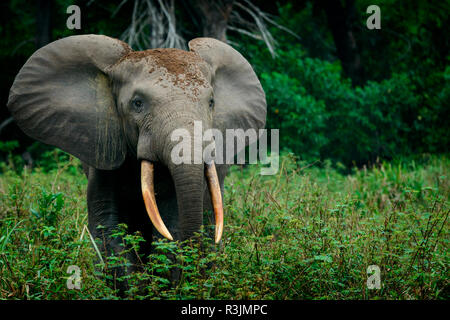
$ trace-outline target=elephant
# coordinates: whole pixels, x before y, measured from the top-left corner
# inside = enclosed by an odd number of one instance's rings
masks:
[[[123,250],[119,239],[110,238],[112,233],[121,222],[127,224],[129,233],[139,231],[146,241],[143,251],[150,252],[153,238],[163,236],[171,240],[187,240],[202,227],[204,212],[209,211],[215,225],[214,239],[217,244],[221,239],[223,227],[223,207],[222,200],[225,177],[231,164],[215,164],[213,159],[207,161],[175,164],[171,155],[176,142],[171,140],[171,133],[178,128],[184,128],[194,136],[194,121],[202,122],[202,130],[214,128],[225,134],[226,129],[262,129],[266,124],[266,97],[259,80],[249,62],[237,51],[226,43],[210,38],[195,38],[188,43],[189,50],[166,48],[133,51],[125,42],[107,36],[90,34],[71,36],[57,40],[39,49],[31,56],[18,73],[10,90],[8,108],[21,130],[34,139],[57,147],[80,159],[88,180],[87,192],[88,228],[94,238],[101,239],[104,255],[116,254]]]

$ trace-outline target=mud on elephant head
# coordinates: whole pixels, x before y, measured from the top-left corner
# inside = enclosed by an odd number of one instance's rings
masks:
[[[178,206],[178,215],[183,236],[187,237],[200,228],[203,214],[204,184],[208,186],[215,214],[216,231],[215,240],[219,241],[222,233],[223,213],[220,187],[224,181],[219,181],[214,163],[204,163],[200,165],[175,165],[170,158],[174,143],[170,138],[172,131],[178,128],[184,128],[193,133],[193,121],[201,121],[203,129],[216,128],[225,134],[226,129],[259,129],[264,127],[266,114],[265,94],[253,69],[243,56],[227,44],[211,38],[198,38],[189,42],[189,51],[174,49],[154,49],[143,51],[133,51],[125,42],[102,35],[83,35],[67,37],[51,43],[35,52],[19,72],[11,89],[8,104],[11,113],[21,129],[30,136],[45,143],[56,146],[73,155],[95,170],[118,170],[129,156],[141,165],[141,187],[146,210],[155,228],[168,239],[172,238],[159,213],[154,192],[154,164],[158,163],[167,168],[173,180]]]

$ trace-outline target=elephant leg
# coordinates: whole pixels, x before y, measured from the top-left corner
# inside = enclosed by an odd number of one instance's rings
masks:
[[[174,241],[181,240],[181,231],[178,224],[178,209],[177,200],[174,194],[168,196],[166,192],[158,192],[159,186],[156,186],[157,190],[156,195],[156,200],[161,217],[173,237]],[[169,274],[161,274],[160,276],[168,278],[172,284],[175,284],[179,281],[181,273],[179,268],[176,267],[171,269]],[[175,192],[172,188],[170,178],[169,176],[162,176],[158,181],[163,181],[164,186],[169,186],[169,192]],[[165,239],[156,229],[152,224],[152,229],[153,239],[157,241],[159,239]],[[165,253],[169,260],[173,263],[177,263],[177,256],[173,254]],[[151,248],[151,252],[157,252],[156,249],[155,242],[153,242]]]
[[[210,193],[205,183],[204,198],[204,202],[203,207],[205,212],[204,217],[204,224],[206,228],[206,235],[208,238],[213,240],[215,237],[215,218]],[[223,202],[224,190],[224,181],[226,176],[228,172],[229,165],[217,165],[216,168],[220,186],[222,200]],[[211,251],[216,252],[217,248],[217,245],[213,245],[210,241],[206,244],[202,243],[202,251],[206,253],[211,252]],[[215,264],[211,262],[207,265],[207,269],[211,269],[215,268]],[[224,213],[224,221],[226,218],[226,213]],[[223,231],[226,233],[226,230]]]
[[[121,212],[118,200],[118,187],[120,180],[116,171],[109,171],[99,170],[92,168],[89,168],[87,197],[89,230],[94,238],[100,240],[100,244],[99,249],[105,259],[113,255],[116,256],[120,255],[124,249],[122,245],[123,241],[122,237],[112,237],[112,234],[117,230],[119,223],[128,223],[125,213]],[[137,260],[136,254],[128,253],[124,256],[131,265],[131,267],[121,266],[116,266],[106,271],[110,272],[113,277],[113,286],[122,292],[128,289],[128,285],[127,281],[118,281],[119,278],[134,271]]]
[[[84,162],[81,162],[82,166],[82,169],[87,178],[89,178],[89,167],[90,169],[89,165]]]

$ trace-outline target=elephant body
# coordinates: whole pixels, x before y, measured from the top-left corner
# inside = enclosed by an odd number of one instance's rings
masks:
[[[159,236],[158,232],[149,220],[141,194],[140,185],[140,171],[139,162],[132,158],[126,158],[122,166],[114,170],[101,170],[82,164],[88,179],[88,185],[87,194],[89,230],[95,239],[105,239],[103,250],[106,254],[117,253],[121,250],[120,239],[113,240],[109,235],[117,229],[118,224],[126,224],[130,233],[139,231],[146,241],[142,249],[142,253],[146,254],[150,253],[152,236]],[[173,236],[177,240],[181,240],[182,236],[178,223],[178,207],[174,183],[169,171],[163,166],[155,166],[155,192],[159,210],[163,220]],[[228,165],[217,165],[217,171],[220,183],[222,194],[224,182],[228,169]],[[210,196],[205,184],[203,195],[203,205],[204,211],[212,211]],[[131,255],[127,258],[133,262],[137,258]],[[213,219],[209,223],[214,224]]]
[[[225,136],[226,129],[258,130],[265,126],[266,104],[264,92],[256,75],[247,60],[230,46],[215,39],[197,38],[189,42],[189,51],[174,49],[155,49],[136,52],[120,40],[98,35],[81,35],[60,39],[36,51],[20,70],[10,91],[8,107],[19,127],[31,137],[60,148],[81,160],[88,178],[87,200],[88,204],[89,229],[93,236],[103,241],[102,251],[106,255],[114,254],[121,250],[120,239],[111,239],[111,232],[121,223],[127,224],[129,232],[139,231],[147,241],[143,248],[144,253],[149,253],[152,239],[161,235],[172,240],[184,240],[190,238],[202,225],[204,211],[213,211],[216,226],[215,241],[220,241],[223,228],[223,212],[222,203],[224,179],[228,168],[227,164],[214,164],[214,154],[198,161],[195,150],[207,144],[195,129],[195,123],[200,123],[203,131],[213,129]],[[173,152],[178,142],[173,140],[173,132],[181,129],[190,135],[187,145],[195,152],[184,149],[174,156],[181,156],[191,161],[175,162]],[[240,150],[225,150],[219,150],[228,160]],[[229,142],[235,144],[234,136],[231,141],[224,140],[223,147]],[[216,135],[211,142],[216,143]]]

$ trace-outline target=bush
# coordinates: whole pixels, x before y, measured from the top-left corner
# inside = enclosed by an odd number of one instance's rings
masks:
[[[359,166],[368,163],[374,163],[377,158],[392,159],[401,155],[407,155],[417,150],[418,141],[414,140],[417,135],[424,134],[424,127],[417,127],[421,100],[416,92],[416,87],[407,74],[393,74],[391,78],[379,82],[369,81],[362,87],[352,87],[351,82],[341,76],[341,68],[339,64],[313,58],[307,57],[299,45],[288,45],[289,49],[278,48],[278,56],[268,68],[266,60],[271,59],[265,51],[256,45],[248,45],[247,54],[260,77],[268,101],[268,112],[267,127],[280,129],[280,148],[293,152],[303,159],[331,159],[334,163],[341,162],[349,168],[355,164]]]
[[[404,40],[395,38],[387,48],[381,46],[386,54],[393,57],[397,64],[373,50],[363,50],[363,62],[369,80],[361,87],[353,87],[350,80],[342,76],[342,68],[335,56],[333,40],[329,32],[320,24],[322,17],[313,16],[313,5],[308,2],[296,9],[290,4],[279,7],[280,21],[302,36],[299,40],[276,28],[270,29],[278,43],[277,56],[274,60],[262,43],[240,37],[233,41],[248,59],[259,76],[267,97],[268,105],[267,127],[280,129],[280,148],[293,152],[304,159],[330,159],[335,163],[343,163],[348,169],[355,164],[359,166],[375,162],[378,158],[387,160],[416,153],[446,153],[450,147],[449,122],[448,111],[450,67],[444,67],[428,48],[428,38],[419,39],[412,29],[408,31],[416,42],[413,50],[419,56],[409,55],[400,60],[396,55]],[[376,36],[369,37],[367,29],[360,35],[365,35],[364,45],[370,47],[367,41],[386,41]],[[402,29],[404,22],[385,17],[397,27]],[[421,57],[424,50],[434,58]],[[427,21],[431,18],[425,14],[420,21]],[[394,11],[395,16],[402,13],[403,9]]]
[[[448,299],[449,230],[448,225],[450,185],[449,181],[450,163],[448,158],[434,156],[380,164],[377,168],[358,170],[345,177],[326,163],[323,167],[309,166],[291,155],[281,156],[280,172],[274,176],[260,176],[260,166],[235,167],[225,181],[224,199],[225,225],[222,243],[213,250],[202,250],[214,244],[201,233],[198,241],[179,243],[162,240],[153,243],[154,250],[136,273],[124,276],[132,285],[125,295],[126,299]],[[93,267],[97,252],[86,230],[86,179],[82,174],[74,175],[62,167],[58,174],[24,170],[20,175],[11,170],[0,177],[0,299],[119,299],[118,293],[110,287],[112,276]],[[137,252],[144,241],[139,234],[128,234],[122,224],[114,235],[122,238],[126,251]],[[381,290],[369,290],[366,285],[369,265],[378,265],[381,270]],[[81,290],[67,288],[68,268],[73,264],[81,269]],[[130,263],[121,255],[104,259],[103,270]],[[175,267],[183,272],[179,283],[171,284],[167,276]],[[167,258],[171,253],[176,259]]]
[[[309,160],[320,157],[320,150],[326,145],[327,141],[324,134],[326,122],[326,118],[325,105],[322,101],[318,101],[313,97],[307,94],[305,89],[301,87],[299,81],[279,72],[262,73],[261,80],[266,93],[268,105],[272,106],[268,111],[268,127],[280,129],[281,134],[280,139],[280,146],[287,150],[294,152]],[[299,137],[294,140],[293,137]]]

